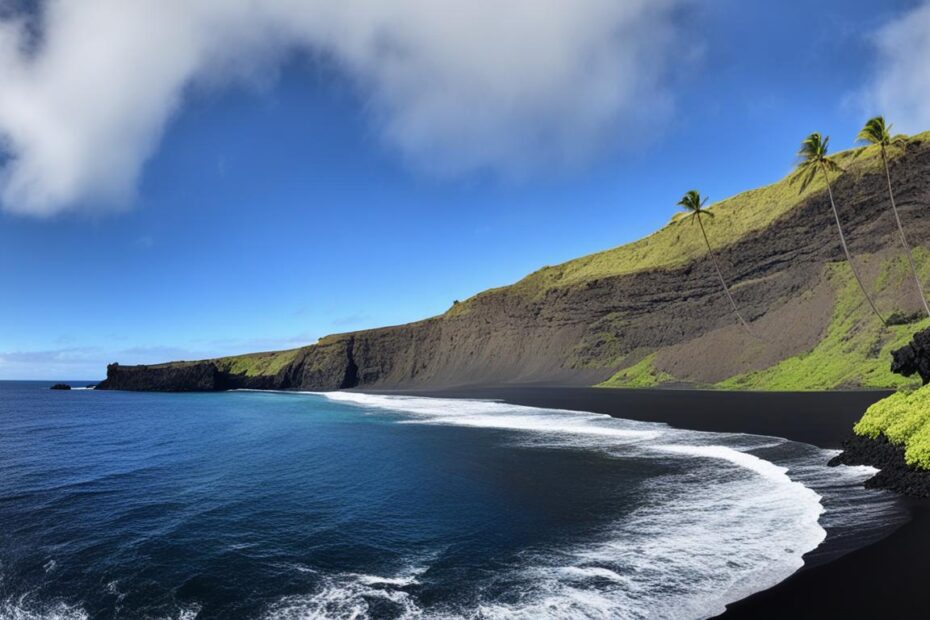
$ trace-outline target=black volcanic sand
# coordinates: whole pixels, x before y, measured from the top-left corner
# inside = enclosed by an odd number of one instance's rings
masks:
[[[888,394],[884,392],[767,393],[676,390],[625,390],[564,387],[506,386],[391,392],[422,396],[499,399],[509,403],[538,407],[597,412],[628,419],[666,423],[679,428],[704,431],[737,432],[776,436],[829,448],[838,448],[851,434],[851,428],[870,404]],[[828,564],[805,568],[775,587],[731,605],[722,619],[879,618],[929,617],[930,611],[930,501],[908,500],[912,519],[880,542],[852,552]]]

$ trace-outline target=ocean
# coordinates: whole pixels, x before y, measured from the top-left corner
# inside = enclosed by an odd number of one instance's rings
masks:
[[[779,583],[806,564],[820,563],[883,536],[906,519],[906,511],[893,494],[861,488],[870,468],[825,467],[833,452],[773,437],[697,432],[594,414],[516,406],[493,401],[440,399],[338,392],[326,394],[254,392],[179,394],[47,390],[48,382],[0,382],[0,619],[167,618],[279,619],[294,618],[706,618],[723,612],[726,604]]]

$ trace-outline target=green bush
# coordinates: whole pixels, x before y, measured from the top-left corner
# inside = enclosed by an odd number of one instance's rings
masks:
[[[871,405],[862,418],[854,427],[854,432],[859,435],[874,438],[885,436],[891,443],[905,446],[905,459],[908,464],[923,469],[930,469],[930,386],[925,386],[912,392],[898,392]]]

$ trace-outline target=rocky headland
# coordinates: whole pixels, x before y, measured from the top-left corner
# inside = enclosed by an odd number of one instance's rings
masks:
[[[674,217],[666,227],[639,241],[538,271],[512,285],[486,291],[451,307],[445,314],[410,324],[329,336],[312,345],[293,350],[143,366],[111,365],[98,389],[174,391],[204,391],[243,388],[294,390],[413,388],[476,384],[531,383],[641,387],[682,384],[737,389],[820,389],[903,386],[910,381],[889,371],[886,359],[925,324],[919,320],[920,303],[911,283],[887,200],[887,186],[874,149],[867,147],[834,156],[846,171],[835,180],[834,191],[852,251],[881,312],[895,324],[885,328],[867,309],[843,259],[825,188],[815,183],[802,192],[786,180],[723,200],[711,207],[716,216],[706,228],[736,302],[751,325],[753,336],[737,324],[696,229]],[[915,135],[890,163],[899,207],[921,272],[930,274],[930,134]]]

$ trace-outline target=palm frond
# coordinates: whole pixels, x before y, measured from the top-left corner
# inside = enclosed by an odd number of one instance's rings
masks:
[[[700,193],[696,190],[689,190],[679,201],[677,205],[692,213],[701,209],[702,205],[702,199]]]
[[[798,161],[797,165],[799,166],[812,161],[818,161],[825,157],[828,151],[829,137],[825,137],[817,132],[813,132],[802,141],[801,146],[797,154]]]
[[[704,208],[708,200],[707,196],[703,198],[697,190],[689,190],[679,201],[677,204],[688,213],[686,217],[692,224],[702,216],[706,215],[713,218],[713,214]]]
[[[908,142],[908,136],[905,134],[897,134],[892,137],[887,147],[888,150],[897,153],[899,153],[905,150]]]
[[[822,165],[826,168],[828,172],[843,173],[845,172],[845,168],[844,168],[839,164],[835,161],[828,158],[826,158],[822,161]]]
[[[863,128],[856,137],[858,142],[877,145],[888,145],[891,140],[891,136],[890,132],[891,126],[886,124],[885,119],[881,116],[875,116],[867,121]]]
[[[789,178],[789,183],[794,184],[800,184],[799,190],[799,194],[803,193],[815,178],[818,170],[815,162],[811,162],[811,165],[805,165],[799,166],[795,173]]]
[[[865,145],[858,148],[854,149],[849,157],[853,160],[857,160],[863,155],[867,152],[869,145]]]

